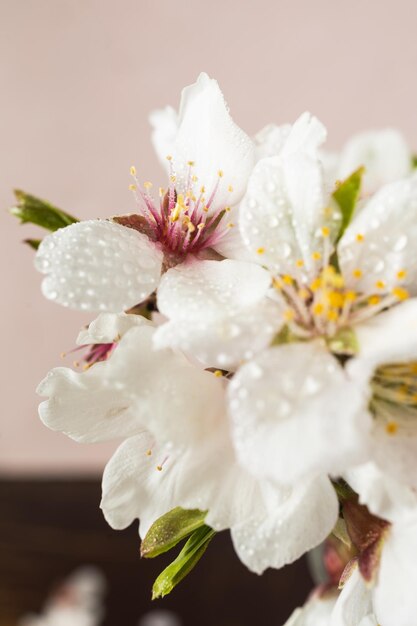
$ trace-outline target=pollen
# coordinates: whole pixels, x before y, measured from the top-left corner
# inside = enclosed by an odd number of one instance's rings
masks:
[[[292,285],[293,283],[293,278],[289,275],[287,274],[282,276],[283,280],[286,285]]]
[[[398,424],[396,421],[392,420],[387,423],[385,428],[386,432],[390,435],[394,435],[397,433],[398,429]]]
[[[218,170],[218,174],[219,178],[221,178],[225,175],[224,174],[223,170]]]
[[[176,177],[175,175],[171,175],[170,177],[170,181],[173,183],[177,182],[176,181]]]
[[[301,299],[306,300],[309,298],[310,294],[307,288],[300,288],[298,292],[298,295]]]
[[[137,186],[134,184],[130,184],[129,186],[129,190],[131,191],[135,191],[137,190]]]
[[[193,175],[191,181],[192,179],[193,184],[194,183],[198,181],[198,177],[195,175]]]
[[[221,370],[218,370],[214,371],[214,376],[218,378],[224,377],[223,376],[223,374]]]
[[[345,293],[345,297],[346,301],[350,302],[354,302],[356,300],[357,296],[356,292],[352,291],[354,290],[350,290]]]
[[[381,300],[380,296],[376,295],[373,295],[368,298],[368,303],[370,306],[374,306],[378,305],[381,301]]]
[[[294,311],[291,309],[286,309],[283,314],[284,319],[287,321],[291,321],[294,319],[295,315]]]
[[[362,243],[364,240],[364,235],[360,233],[359,232],[356,236],[356,241],[360,243]]]
[[[342,307],[344,303],[344,299],[343,295],[339,292],[335,291],[328,291],[327,296],[329,303],[332,307],[338,308]]]
[[[397,287],[393,288],[392,293],[395,297],[402,301],[403,300],[405,300],[409,298],[409,292],[405,289],[401,287]]]
[[[163,466],[161,465],[159,465],[156,467],[157,471],[161,472],[163,468]]]
[[[302,259],[298,259],[296,262],[296,266],[299,268],[303,267],[304,265],[304,261]]]
[[[149,448],[146,452],[146,456],[148,456],[148,457],[152,455],[152,450],[150,449]]]
[[[173,158],[171,155],[167,155],[166,158],[166,160],[171,161],[172,161],[172,157]]]
[[[406,270],[402,269],[398,271],[396,276],[398,280],[403,280],[405,279],[407,274]]]
[[[321,230],[322,236],[326,238],[329,237],[330,233],[330,229],[327,227],[322,227]]]
[[[313,312],[315,315],[319,315],[323,314],[324,310],[324,307],[322,303],[316,303],[313,307]]]
[[[281,290],[283,286],[282,282],[280,279],[276,278],[274,278],[272,282],[274,288],[278,290]]]
[[[265,253],[265,248],[263,247],[259,247],[256,252],[257,252],[257,254],[261,255]]]
[[[144,187],[144,188],[148,190],[152,188],[153,186],[152,182],[148,181],[146,181],[146,183],[145,181],[143,185]]]
[[[136,174],[136,170],[135,166],[132,165],[130,168],[130,174],[133,176],[137,175]]]
[[[200,193],[203,194],[204,194],[206,190],[204,186],[203,185],[200,189]]]
[[[188,166],[193,167],[195,164],[195,162],[191,160],[187,162]]]
[[[234,223],[230,222],[226,224],[227,228],[232,228],[236,225]]]
[[[362,271],[360,269],[356,268],[357,269],[354,269],[352,273],[353,273],[353,277],[358,279],[362,277]]]
[[[322,281],[320,278],[316,278],[311,282],[310,287],[310,289],[314,292],[316,292],[322,285]]]
[[[338,320],[339,316],[338,312],[336,310],[332,309],[331,309],[327,311],[326,316],[328,321],[334,322]]]
[[[376,281],[375,286],[377,289],[384,289],[386,286],[385,282],[381,280],[377,280],[379,281]]]
[[[312,254],[312,259],[316,261],[320,260],[322,257],[320,252],[316,251],[315,250]]]
[[[234,186],[230,185],[228,187],[228,192],[231,192],[229,193],[233,192],[233,187]]]

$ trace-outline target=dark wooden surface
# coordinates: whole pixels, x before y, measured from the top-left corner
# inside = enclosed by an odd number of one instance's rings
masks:
[[[14,626],[18,617],[29,611],[38,611],[51,587],[81,565],[92,564],[101,568],[107,580],[106,616],[102,626],[136,626],[138,618],[156,605],[150,598],[151,585],[156,576],[171,559],[163,557],[146,561],[139,558],[139,544],[136,525],[122,532],[115,532],[107,526],[99,509],[100,485],[98,481],[77,481],[68,479],[52,481],[0,481],[0,626]],[[204,557],[192,574],[168,597],[157,603],[158,607],[175,611],[186,626],[281,626],[294,607],[302,603],[312,585],[305,561],[300,561],[280,571],[269,571],[261,577],[248,572],[235,555],[228,533],[220,533],[212,542]]]

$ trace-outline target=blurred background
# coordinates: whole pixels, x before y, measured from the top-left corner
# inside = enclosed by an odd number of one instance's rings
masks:
[[[0,457],[0,626],[15,624],[18,616],[29,610],[38,610],[54,582],[85,561],[100,565],[110,582],[108,624],[134,626],[140,613],[148,610],[151,579],[162,567],[161,563],[139,563],[136,528],[118,534],[107,528],[98,509],[101,471],[115,445],[82,446],[44,428],[37,417],[36,385],[50,368],[60,363],[60,352],[70,349],[87,316],[65,310],[43,300],[39,289],[41,278],[32,267],[33,252],[19,242],[37,230],[21,226],[4,210],[13,204],[12,188],[20,188],[46,199],[81,218],[102,217],[134,209],[129,187],[129,165],[135,164],[142,178],[163,185],[164,177],[151,148],[147,116],[152,109],[171,104],[177,107],[182,87],[193,82],[202,69],[219,80],[235,121],[251,135],[269,122],[291,122],[307,108],[321,118],[329,130],[328,147],[338,149],[351,134],[363,129],[396,126],[405,133],[411,147],[417,147],[416,80],[417,54],[417,4],[412,0],[352,0],[348,3],[336,0],[213,0],[209,2],[180,0],[0,0],[0,187],[2,327]],[[196,623],[236,626],[257,623],[280,625],[296,603],[303,601],[311,583],[303,562],[260,579],[246,572],[234,556],[227,536],[218,538],[190,582],[162,605],[175,608],[186,625]]]

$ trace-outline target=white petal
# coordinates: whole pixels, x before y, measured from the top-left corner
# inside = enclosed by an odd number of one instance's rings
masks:
[[[314,116],[308,112],[304,112],[296,121],[292,126],[282,150],[282,155],[297,154],[302,154],[309,155],[313,158],[317,156],[318,150],[325,141],[327,137],[327,131],[323,124]]]
[[[352,487],[359,495],[360,502],[366,505],[373,514],[392,522],[400,521],[405,518],[409,518],[410,514],[416,510],[417,502],[416,496],[412,489],[400,484],[390,475],[381,469],[373,462],[369,462],[356,468],[350,469],[345,475],[346,479]]]
[[[273,338],[283,325],[282,309],[277,303],[265,298],[258,305],[247,308],[241,312],[234,315],[227,315],[215,320],[198,319],[192,320],[172,320],[160,326],[155,333],[155,347],[160,348],[167,347],[178,348],[192,355],[207,367],[213,367],[231,370],[235,369],[244,359],[248,359],[270,345]]]
[[[322,477],[312,480],[308,480],[290,489],[287,493],[287,497],[283,498],[281,491],[276,485],[269,485],[269,492],[265,494],[262,504],[252,501],[253,513],[247,520],[242,517],[232,528],[231,532],[234,545],[241,560],[253,571],[260,574],[268,567],[279,568],[294,561],[306,552],[319,544],[328,536],[337,520],[338,512],[338,503],[333,487],[327,478]]]
[[[42,284],[43,293],[48,298],[64,306],[82,310],[119,312],[141,302],[155,290],[159,281],[163,255],[147,237],[132,229],[104,220],[92,220],[73,224],[47,236],[42,242],[36,255],[35,266],[41,272],[47,275]]]
[[[387,185],[377,192],[355,218],[345,232],[338,246],[339,260],[346,284],[351,288],[367,293],[376,291],[376,281],[384,281],[387,291],[399,284],[397,273],[404,270],[407,274],[403,284],[409,288],[412,293],[417,293],[417,174],[409,178]],[[354,279],[353,271],[360,268],[363,276],[359,279]],[[360,234],[360,242],[356,239]]]
[[[367,588],[358,568],[356,566],[344,586],[335,606],[330,624],[333,626],[360,626],[367,622],[361,621],[370,618],[372,623],[373,615],[371,591]],[[375,620],[375,626],[378,626]]]
[[[217,81],[202,73],[194,84],[187,87],[183,90],[179,114],[179,127],[173,151],[174,163],[177,174],[181,177],[185,173],[181,169],[189,161],[193,161],[199,182],[205,186],[209,194],[218,180],[218,170],[224,171],[215,200],[215,206],[236,204],[244,193],[248,177],[252,169],[254,161],[254,149],[252,141],[233,121]],[[228,191],[229,184],[233,189],[232,193]]]
[[[225,258],[243,261],[252,262],[256,261],[256,255],[252,254],[245,244],[242,237],[239,226],[239,209],[236,205],[228,214],[227,218],[229,223],[233,224],[235,226],[228,228],[227,232],[218,242],[213,245],[213,249]]]
[[[168,170],[168,163],[167,156],[172,155],[175,141],[178,130],[178,115],[174,108],[170,106],[166,106],[165,108],[152,111],[149,117],[149,120],[152,127],[152,142],[156,153],[163,166]]]
[[[163,275],[158,291],[158,307],[160,312],[168,318],[175,321],[187,321],[191,323],[203,319],[209,321],[219,320],[228,315],[234,315],[260,303],[267,293],[271,283],[271,276],[266,270],[254,264],[231,260],[222,261],[203,261],[187,264],[183,264],[169,270]]]
[[[416,562],[417,546],[417,518],[415,514],[413,519],[408,523],[394,524],[383,546],[377,584],[373,596],[375,613],[379,623],[384,626],[410,626],[415,623],[417,612],[417,596],[415,591],[417,582],[417,566]]]
[[[122,339],[108,361],[98,363],[82,374],[65,368],[53,369],[38,388],[38,394],[50,398],[39,406],[40,415],[43,422],[53,430],[58,430],[79,441],[97,441],[133,435],[147,428],[161,441],[179,441],[183,444],[206,436],[223,412],[223,394],[221,382],[211,374],[190,365],[183,356],[167,350],[155,351],[152,345],[154,329],[146,325],[132,328]]]
[[[405,362],[417,359],[417,297],[403,302],[361,324],[354,326],[359,349],[357,357],[348,362],[348,368],[352,375],[367,375],[372,376],[375,368],[380,365],[396,362]]]
[[[122,314],[105,313],[101,313],[98,317],[89,324],[88,327],[82,329],[79,334],[76,341],[77,345],[83,345],[118,342],[132,327],[152,324],[149,320],[139,315],[120,313]]]
[[[334,593],[327,592],[322,596],[315,595],[310,599],[306,603],[302,608],[297,608],[283,626],[330,626],[330,620],[332,611],[336,601],[336,597]]]
[[[296,259],[303,259],[308,270],[312,268],[311,253],[322,246],[322,239],[317,240],[317,228],[322,223],[325,201],[321,167],[319,161],[306,154],[290,154],[285,158],[277,157],[265,158],[258,162],[249,180],[247,192],[240,206],[240,219],[239,226],[245,243],[254,255],[258,253],[259,263],[265,265],[275,273],[293,273]]]
[[[359,463],[368,452],[368,435],[371,425],[371,419],[366,410],[367,402],[366,386],[350,382],[343,369],[320,343],[298,343],[271,348],[240,368],[229,386],[229,404],[234,426],[234,440],[240,461],[250,472],[284,483],[292,483],[305,475],[316,475],[321,472],[338,474],[345,468]]]
[[[254,138],[256,153],[256,160],[267,157],[276,156],[281,152],[284,146],[292,127],[291,124],[287,124],[278,126],[274,124],[269,124],[256,134]]]
[[[383,130],[366,132],[356,135],[349,140],[341,153],[337,179],[344,179],[361,166],[365,167],[362,192],[366,194],[373,193],[383,185],[400,179],[410,174],[412,169],[411,160],[411,153],[402,134],[396,130],[388,128]]]

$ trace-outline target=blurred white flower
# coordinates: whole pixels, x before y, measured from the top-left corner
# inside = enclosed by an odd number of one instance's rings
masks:
[[[153,198],[150,183],[141,184],[133,166],[131,172],[135,182],[131,186],[137,200],[138,214],[105,220],[91,220],[73,224],[46,237],[42,242],[37,253],[35,263],[38,270],[46,275],[41,287],[45,296],[65,306],[82,310],[119,312],[143,301],[156,289],[164,267],[180,266],[186,259],[195,261],[210,249],[215,249],[222,239],[228,236],[234,225],[229,215],[230,208],[242,198],[254,160],[254,144],[232,120],[217,82],[203,73],[194,84],[183,90],[177,128],[169,124],[169,136],[172,140],[170,154],[164,156],[169,169],[169,184],[167,190],[160,189],[158,201]],[[164,114],[161,128],[158,121],[162,115],[154,114],[153,121],[159,125],[153,137],[157,150],[162,144],[164,151],[169,141],[157,139],[164,131]],[[171,123],[173,119],[172,109],[168,109]]]
[[[84,567],[73,573],[58,589],[47,602],[42,615],[28,615],[19,620],[19,626],[98,626],[103,615],[102,600],[105,588],[105,584],[102,574],[93,567]]]

